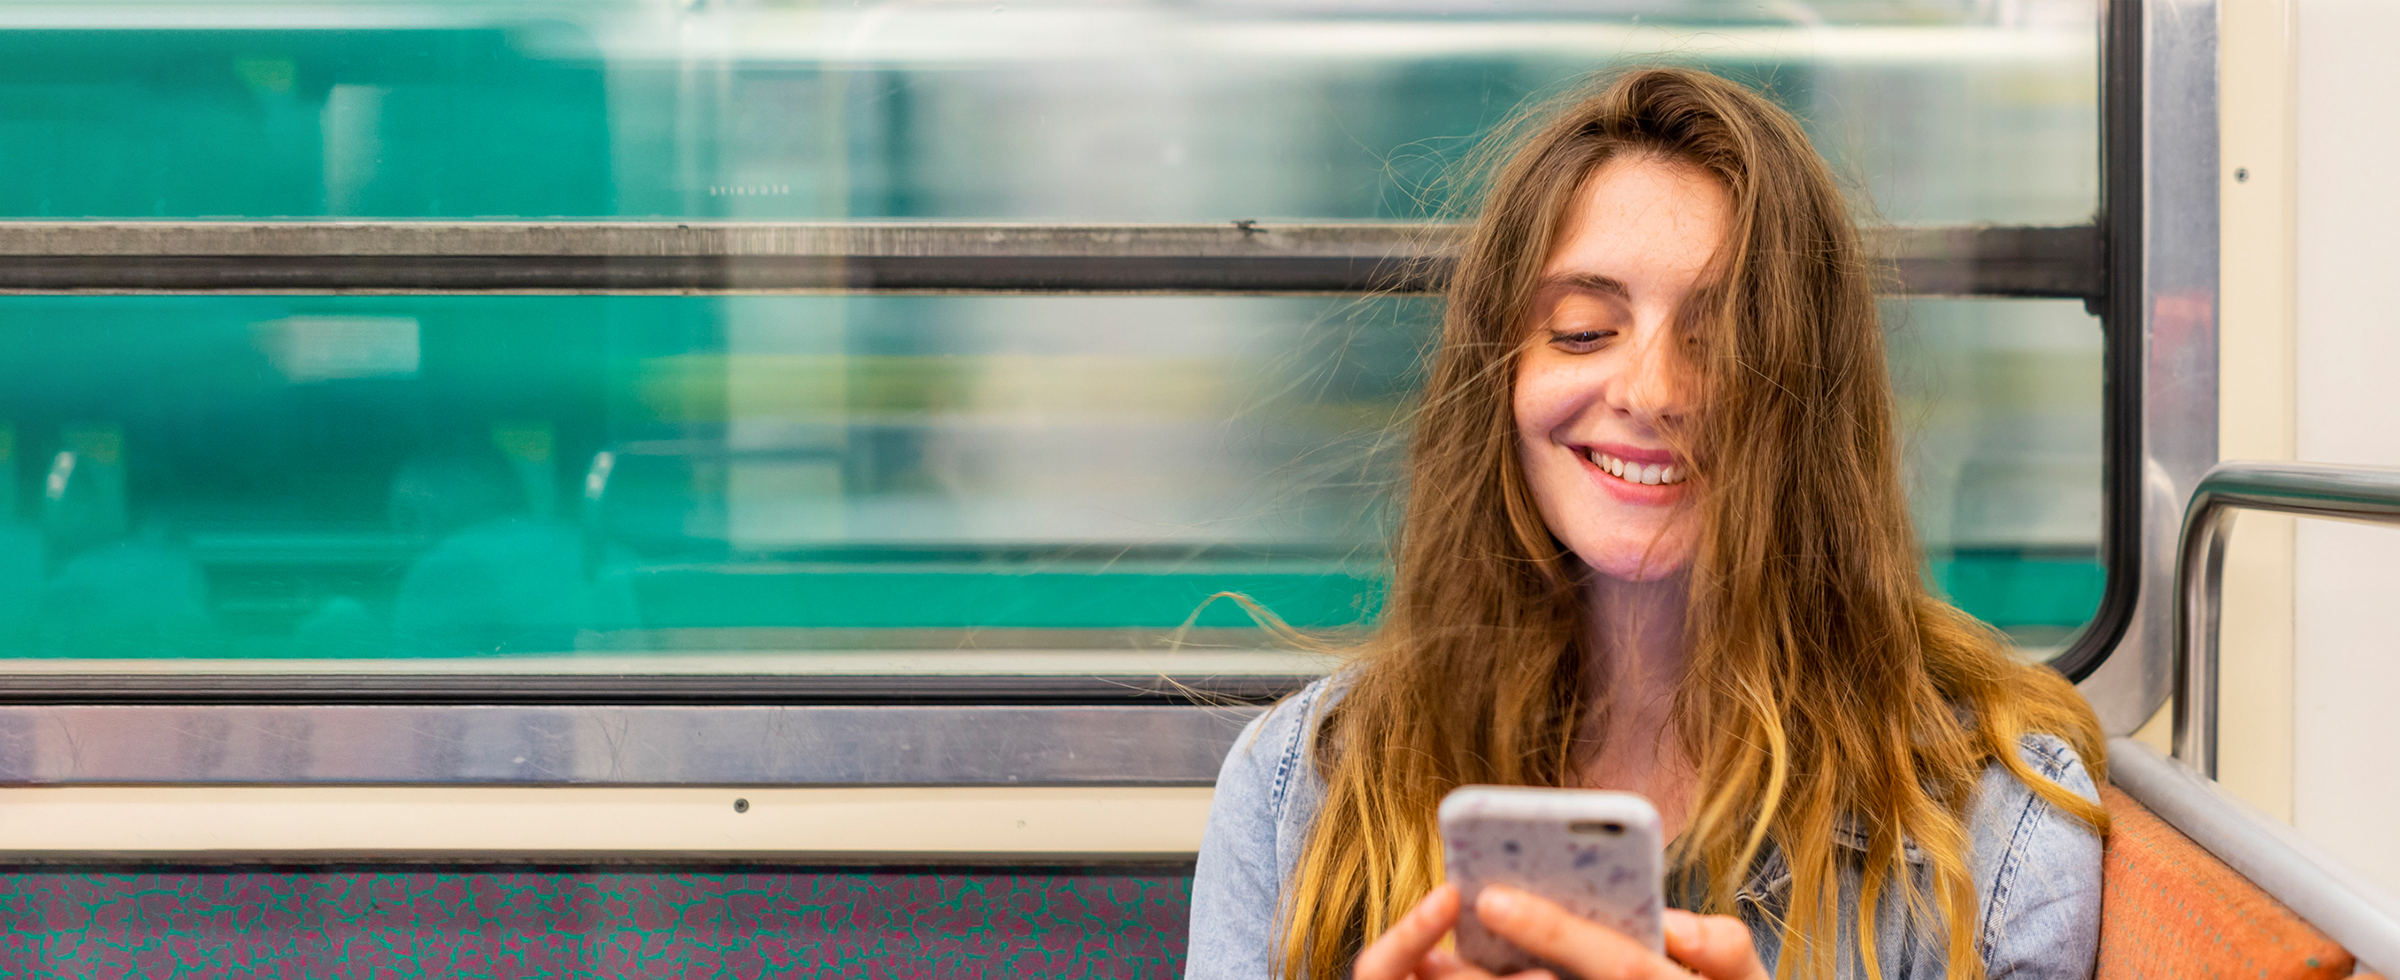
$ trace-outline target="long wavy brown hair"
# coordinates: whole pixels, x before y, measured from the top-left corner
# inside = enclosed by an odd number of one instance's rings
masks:
[[[1833,977],[1840,930],[1851,930],[1868,975],[1879,975],[1872,914],[1890,888],[1946,947],[1950,977],[1983,978],[1964,811],[1986,765],[1996,761],[2051,803],[2104,831],[2104,810],[2032,771],[2019,756],[2020,738],[2035,731],[2065,737],[2098,777],[2106,765],[2098,720],[2067,680],[2017,657],[2001,635],[1928,592],[1907,513],[1872,263],[1834,178],[1791,116],[1743,86],[1698,71],[1666,68],[1626,72],[1589,93],[1528,115],[1504,141],[1448,287],[1446,319],[1415,423],[1393,582],[1380,626],[1346,673],[1344,693],[1320,718],[1313,752],[1329,785],[1280,912],[1284,975],[1339,977],[1366,940],[1389,926],[1443,878],[1434,814],[1442,795],[1464,783],[1572,786],[1593,750],[1586,716],[1603,678],[1586,677],[1585,569],[1544,526],[1520,465],[1510,386],[1528,339],[1537,280],[1572,199],[1603,163],[1620,154],[1652,154],[1697,166],[1729,189],[1735,217],[1718,257],[1719,278],[1684,310],[1690,363],[1707,398],[1688,423],[1700,530],[1689,578],[1686,667],[1674,700],[1672,737],[1698,770],[1691,819],[1670,854],[1698,909],[1726,913],[1769,845],[1791,868],[1778,976]],[[1837,921],[1841,866],[1863,858],[1858,921]],[[1864,855],[1845,856],[1837,829],[1864,834]],[[1924,879],[1907,873],[1904,841],[1926,858]]]

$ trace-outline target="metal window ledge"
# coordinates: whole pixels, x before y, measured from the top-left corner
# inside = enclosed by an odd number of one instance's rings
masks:
[[[1229,747],[1259,708],[1182,706],[759,706],[60,705],[0,707],[0,785],[175,784],[179,785],[798,786],[1210,786]]]
[[[36,705],[276,705],[344,704],[401,705],[561,705],[1004,706],[1173,706],[1268,703],[1296,691],[1315,677],[1302,666],[1297,673],[1179,675],[942,673],[934,674],[759,673],[589,673],[568,669],[498,673],[265,672],[187,673],[173,671],[96,673],[0,672],[0,708]],[[148,660],[139,666],[155,669],[161,662]]]

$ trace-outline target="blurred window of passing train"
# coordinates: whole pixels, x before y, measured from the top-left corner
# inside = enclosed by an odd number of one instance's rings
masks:
[[[1298,627],[1353,629],[1373,619],[1406,402],[1436,305],[1423,298],[1216,296],[269,296],[0,296],[0,606],[0,629],[19,670],[107,659],[322,670],[334,663],[681,670],[913,669],[925,652],[969,649],[994,669],[1071,669],[1149,649],[1198,610],[1197,650],[1272,648],[1224,591],[1242,592]],[[1873,220],[1904,224],[2078,225],[2092,220],[2099,188],[2096,5],[2089,0],[1742,2],[774,2],[10,4],[0,8],[0,219],[536,219],[1107,222],[1443,218],[1444,174],[1510,110],[1599,68],[1664,59],[1700,64],[1759,85],[1796,111]],[[2101,330],[2076,300],[1895,299],[1887,301],[1919,529],[1937,585],[2034,652],[2056,648],[2094,613],[2101,587]]]

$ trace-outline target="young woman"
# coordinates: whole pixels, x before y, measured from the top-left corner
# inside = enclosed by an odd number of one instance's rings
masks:
[[[1440,942],[1467,913],[1582,977],[2088,977],[2094,966],[2099,915],[2102,737],[2091,711],[2061,676],[2016,659],[2002,638],[1925,590],[1907,516],[1871,264],[1829,171],[1789,116],[1741,86],[1695,71],[1646,69],[1549,116],[1499,167],[1453,277],[1439,351],[1417,419],[1394,581],[1379,630],[1348,668],[1292,697],[1252,724],[1224,764],[1195,882],[1188,976],[1391,979],[1481,977]],[[1674,904],[1711,914],[1668,913],[1668,960],[1532,895],[1489,888],[1471,910],[1444,884],[1434,811],[1445,792],[1467,782],[1602,788],[1643,792],[1667,820]]]

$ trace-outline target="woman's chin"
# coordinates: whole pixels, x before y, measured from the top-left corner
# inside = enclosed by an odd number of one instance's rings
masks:
[[[1578,559],[1597,576],[1629,582],[1654,582],[1679,575],[1689,566],[1691,559],[1690,548],[1645,548],[1638,550],[1616,549],[1574,549]]]

